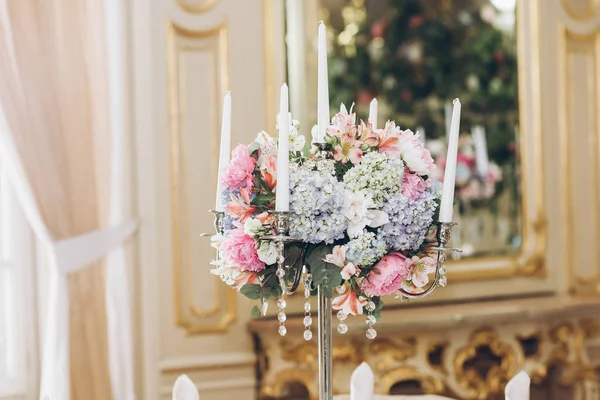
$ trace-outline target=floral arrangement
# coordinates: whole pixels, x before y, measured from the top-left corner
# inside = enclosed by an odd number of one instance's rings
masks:
[[[383,305],[381,296],[398,294],[399,288],[419,294],[429,282],[429,274],[435,271],[436,261],[427,252],[425,244],[435,228],[434,222],[437,218],[441,185],[429,177],[436,166],[429,152],[412,131],[401,129],[389,120],[383,129],[374,129],[370,123],[356,122],[356,115],[342,106],[340,112],[333,117],[325,138],[330,146],[325,157],[316,153],[298,132],[298,122],[293,121],[289,136],[290,148],[290,236],[301,238],[307,261],[311,268],[313,295],[317,286],[324,288],[340,318],[367,312],[376,316]],[[261,131],[250,145],[239,145],[233,150],[231,160],[222,172],[221,195],[226,205],[225,233],[214,238],[214,245],[221,253],[212,271],[227,284],[251,299],[260,300],[262,305],[253,307],[252,315],[256,317],[266,310],[268,300],[280,297],[281,291],[277,276],[277,243],[260,238],[274,234],[275,189],[277,184],[277,140]]]

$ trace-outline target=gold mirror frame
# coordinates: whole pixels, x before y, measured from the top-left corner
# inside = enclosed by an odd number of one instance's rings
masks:
[[[541,98],[539,73],[540,57],[540,38],[539,25],[540,7],[539,0],[518,0],[516,26],[517,34],[519,107],[519,130],[518,139],[521,151],[520,165],[524,176],[520,183],[521,197],[522,242],[519,251],[505,255],[474,257],[450,262],[448,268],[448,278],[453,282],[500,279],[518,276],[542,278],[547,277],[547,266],[545,258],[547,237],[547,224],[543,196],[544,192],[542,167],[541,112]],[[286,48],[276,37],[284,37],[282,21],[289,17],[286,24],[294,23],[302,30],[307,24],[304,20],[305,0],[263,0],[264,34],[264,60],[267,73],[266,86],[268,111],[266,128],[272,128],[275,118],[278,86],[285,80]],[[294,68],[289,77],[292,112],[301,119],[307,100],[300,101],[305,91],[296,89],[296,96],[293,90],[300,85],[306,85],[305,79],[307,62],[302,51],[293,53],[293,62]],[[283,12],[285,7],[288,11],[288,16]],[[297,65],[304,65],[304,70]],[[316,32],[317,20],[314,24]]]

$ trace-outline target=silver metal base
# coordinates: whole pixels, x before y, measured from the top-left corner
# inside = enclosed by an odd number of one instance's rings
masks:
[[[333,370],[332,362],[333,358],[332,335],[332,314],[331,299],[325,296],[320,287],[318,289],[318,351],[319,373],[319,400],[333,400],[333,382],[332,378]]]

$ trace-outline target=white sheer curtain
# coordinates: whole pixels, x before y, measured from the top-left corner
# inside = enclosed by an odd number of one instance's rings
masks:
[[[115,24],[124,33],[117,0],[24,0],[14,1],[0,0],[0,155],[6,163],[27,217],[35,233],[48,250],[52,272],[46,321],[43,334],[41,398],[56,400],[79,398],[104,400],[111,396],[105,387],[110,386],[115,400],[134,399],[131,324],[127,274],[121,243],[137,229],[136,221],[124,221],[124,146],[126,119],[122,106],[125,71],[123,60],[106,65],[106,50],[124,55],[124,39],[106,35],[105,20]],[[98,261],[108,254],[106,269]],[[79,354],[69,353],[69,345],[76,346]],[[108,341],[108,357],[102,350]],[[70,296],[77,301],[69,306]]]

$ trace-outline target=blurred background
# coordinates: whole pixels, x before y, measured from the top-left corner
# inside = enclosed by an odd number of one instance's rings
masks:
[[[0,286],[0,399],[100,400],[171,399],[174,379],[185,373],[195,382],[202,400],[241,399],[317,399],[317,343],[302,340],[303,298],[289,298],[286,338],[278,336],[274,305],[263,319],[250,318],[251,303],[208,273],[215,253],[202,233],[211,232],[217,173],[223,95],[232,91],[232,144],[248,143],[263,129],[274,135],[280,84],[289,83],[292,114],[307,137],[316,121],[317,25],[322,19],[328,27],[330,105],[334,114],[343,102],[366,121],[371,99],[379,100],[379,127],[389,119],[420,134],[436,161],[438,177],[443,177],[451,101],[460,97],[462,108],[453,244],[463,252],[447,264],[449,285],[421,302],[386,301],[376,341],[366,340],[362,318],[350,322],[347,336],[334,335],[334,392],[349,393],[351,372],[365,360],[375,372],[375,391],[382,394],[437,394],[459,399],[503,399],[505,383],[522,369],[532,377],[531,399],[600,399],[600,117],[600,7],[595,0],[237,0],[0,0]]]

